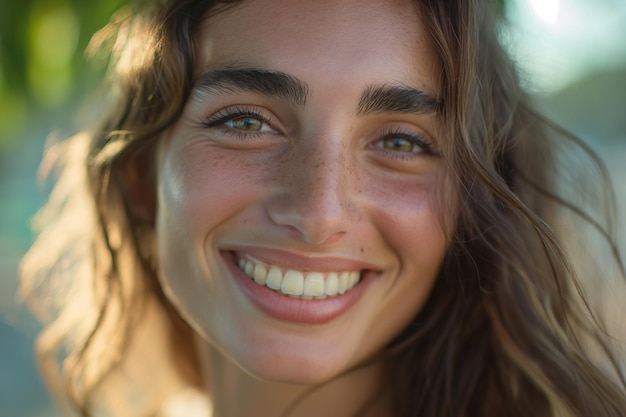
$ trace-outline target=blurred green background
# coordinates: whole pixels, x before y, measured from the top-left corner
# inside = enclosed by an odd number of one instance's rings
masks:
[[[68,136],[84,125],[82,119],[90,110],[85,97],[97,89],[103,70],[85,62],[83,52],[92,34],[106,23],[113,12],[127,1],[121,0],[0,0],[0,415],[10,417],[49,417],[58,416],[37,372],[31,347],[38,326],[16,296],[18,263],[33,239],[28,222],[44,200],[45,192],[37,183],[36,173],[47,136],[54,131],[60,137]],[[604,157],[612,173],[618,194],[623,228],[626,188],[626,0],[506,0],[501,2],[508,25],[502,29],[502,39],[521,68],[527,89],[535,95],[552,118],[584,138]]]
[[[38,326],[16,295],[18,263],[33,239],[29,225],[30,219],[44,200],[45,192],[38,183],[36,174],[47,137],[54,131],[58,137],[69,136],[84,124],[80,117],[89,113],[89,109],[80,108],[86,102],[84,96],[96,86],[102,77],[102,69],[85,61],[83,52],[94,32],[106,24],[112,13],[127,1],[121,0],[0,0],[0,417],[50,417],[60,415],[55,409],[37,371],[32,346]]]

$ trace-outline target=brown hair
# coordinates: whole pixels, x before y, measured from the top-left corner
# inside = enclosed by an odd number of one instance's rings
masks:
[[[460,198],[451,245],[433,292],[419,314],[379,358],[388,362],[388,386],[394,397],[398,416],[616,416],[626,415],[626,385],[610,338],[584,293],[583,282],[596,282],[585,270],[570,263],[576,248],[565,247],[564,241],[586,232],[588,228],[565,226],[585,224],[598,231],[624,275],[609,227],[588,211],[586,203],[566,199],[568,175],[577,175],[574,168],[565,169],[559,162],[568,149],[578,149],[600,174],[592,178],[607,205],[611,204],[610,188],[600,162],[579,140],[552,125],[532,110],[512,64],[497,41],[490,2],[474,0],[452,1],[420,0],[417,7],[429,31],[441,65],[440,87],[446,136],[452,139],[443,153],[449,166],[450,179]],[[83,416],[88,416],[103,402],[116,397],[123,403],[122,388],[107,385],[141,341],[137,334],[153,310],[168,316],[166,328],[159,330],[166,358],[190,358],[194,356],[170,353],[189,348],[190,329],[170,306],[158,284],[152,260],[153,216],[150,200],[154,183],[149,174],[140,179],[129,174],[128,166],[142,166],[150,172],[155,144],[160,134],[179,117],[193,85],[197,46],[194,37],[205,18],[236,2],[180,0],[145,4],[139,13],[132,9],[113,17],[111,24],[93,39],[112,51],[111,84],[118,93],[100,127],[53,147],[47,154],[63,168],[56,186],[40,216],[47,224],[23,262],[23,290],[48,323],[39,341],[39,355],[51,381],[56,381],[60,397],[68,396]],[[173,369],[187,385],[200,385],[194,364],[175,361]],[[155,414],[160,405],[146,398],[141,414]],[[142,185],[146,196],[129,196],[129,182]],[[133,388],[146,395],[167,388],[142,386]],[[57,356],[61,347],[63,368],[59,373]]]

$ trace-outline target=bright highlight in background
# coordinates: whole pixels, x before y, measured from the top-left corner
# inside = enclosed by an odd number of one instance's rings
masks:
[[[556,91],[594,72],[615,70],[626,67],[626,4],[625,0],[507,0],[506,18],[510,25],[505,27],[502,33],[502,39],[524,75],[527,82],[525,86],[529,91],[545,93]]]
[[[533,9],[539,18],[550,24],[554,24],[558,20],[559,8],[559,0],[530,0]]]

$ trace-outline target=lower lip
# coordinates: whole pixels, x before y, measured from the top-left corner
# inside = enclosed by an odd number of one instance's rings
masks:
[[[306,300],[295,298],[282,294],[256,283],[237,266],[234,254],[230,252],[221,252],[222,255],[236,282],[253,305],[264,313],[278,320],[302,324],[324,324],[336,319],[348,311],[361,297],[371,278],[369,273],[363,273],[360,282],[354,287],[343,294],[320,300]]]

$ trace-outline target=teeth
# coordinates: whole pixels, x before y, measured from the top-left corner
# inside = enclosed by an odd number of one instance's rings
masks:
[[[305,295],[310,296],[323,296],[325,293],[325,283],[324,278],[322,273],[318,272],[309,272],[304,283],[304,287],[303,291]]]
[[[253,279],[254,277],[255,282],[261,285],[263,285],[266,283],[268,274],[266,269],[264,265],[260,264],[257,264],[254,268]]]
[[[253,275],[254,269],[254,265],[248,262],[247,262],[245,266],[245,271],[247,275]]]
[[[283,293],[290,295],[294,295],[298,296],[303,295],[304,291],[304,277],[302,273],[298,271],[292,270],[288,270],[283,277],[282,283],[280,288]]]
[[[360,271],[353,271],[331,272],[326,273],[318,272],[303,272],[295,270],[288,270],[284,272],[277,266],[268,265],[255,261],[239,258],[236,265],[257,283],[295,298],[310,300],[319,300],[345,293],[360,281]]]
[[[349,281],[350,273],[348,272],[342,272],[339,276],[339,282],[338,293],[340,294],[344,294],[347,290],[349,285]]]
[[[272,266],[274,267],[271,267],[267,277],[267,280],[265,285],[270,288],[275,290],[279,290],[281,287],[283,276],[282,278],[282,273],[278,267]]]
[[[337,294],[338,292],[339,285],[339,281],[338,274],[334,272],[331,272],[327,277],[325,283],[324,289],[324,293],[329,296],[333,296]]]
[[[349,281],[348,288],[352,288],[353,287],[358,283],[360,276],[361,275],[357,272],[351,272],[349,277]]]

